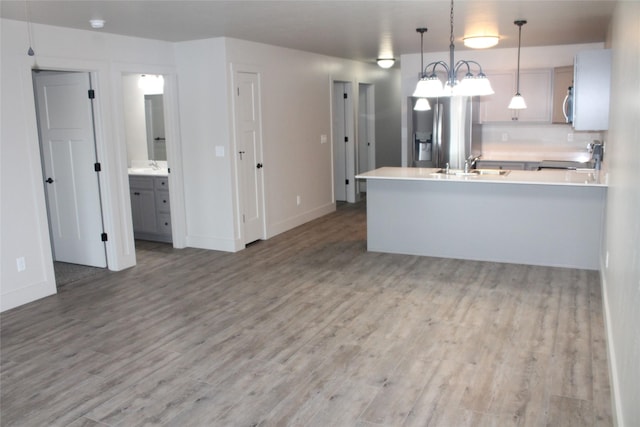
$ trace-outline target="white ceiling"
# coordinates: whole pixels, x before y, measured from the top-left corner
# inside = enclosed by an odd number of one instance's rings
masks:
[[[334,56],[370,62],[381,56],[399,56],[403,54],[420,52],[420,36],[415,30],[419,27],[428,27],[424,38],[424,52],[448,50],[450,26],[450,2],[446,0],[431,0],[413,1],[403,0],[381,1],[355,0],[346,1],[314,0],[291,0],[281,1],[263,0],[201,1],[140,0],[136,1],[104,0],[79,1],[75,0],[1,0],[0,17],[25,21],[27,8],[31,22],[176,42],[225,36]],[[500,47],[517,47],[518,29],[512,22],[518,19],[528,20],[522,31],[522,46],[537,46],[599,42],[604,41],[616,0],[504,0],[500,1],[478,0],[457,0],[454,6],[454,29],[456,49],[462,49],[462,36],[480,32],[500,33]],[[92,18],[104,19],[106,24],[103,30],[91,30],[88,20]]]

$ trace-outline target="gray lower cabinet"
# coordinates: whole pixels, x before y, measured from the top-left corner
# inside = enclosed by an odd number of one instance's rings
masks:
[[[136,239],[168,242],[172,242],[170,207],[170,202],[168,188],[168,178],[164,177],[135,175],[129,175],[132,217],[134,236]]]
[[[476,164],[478,169],[493,169],[516,170],[537,170],[539,166],[539,162],[508,161],[488,160],[478,160]]]

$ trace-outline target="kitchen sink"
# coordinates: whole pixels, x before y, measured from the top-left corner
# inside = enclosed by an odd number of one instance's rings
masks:
[[[456,169],[449,169],[448,171],[445,169],[439,169],[432,174],[437,175],[441,175],[464,176],[477,176],[484,175],[501,176],[505,176],[509,174],[510,170],[488,169],[472,169],[466,172],[464,170]]]

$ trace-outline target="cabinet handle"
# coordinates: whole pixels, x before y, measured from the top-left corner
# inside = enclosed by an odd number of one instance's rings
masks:
[[[134,196],[135,194],[136,196],[141,194],[138,192],[134,192]]]
[[[162,202],[166,204],[168,202],[166,200],[162,200],[164,201]]]
[[[259,163],[255,166],[259,169],[263,167],[263,164],[261,163]]]

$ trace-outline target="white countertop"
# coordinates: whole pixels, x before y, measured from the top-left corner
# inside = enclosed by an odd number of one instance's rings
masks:
[[[140,168],[135,167],[127,169],[129,175],[151,176],[155,176],[168,177],[168,169],[166,168],[155,169],[150,167],[146,168]]]
[[[505,175],[480,175],[468,176],[437,174],[438,169],[431,168],[387,167],[383,167],[378,169],[357,175],[356,179],[392,180],[435,181],[460,182],[489,183],[522,184],[580,186],[607,187],[607,176],[600,171],[588,170],[557,170],[551,169],[536,171],[528,171],[514,170]]]

